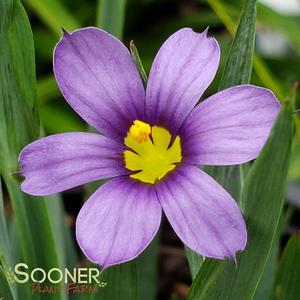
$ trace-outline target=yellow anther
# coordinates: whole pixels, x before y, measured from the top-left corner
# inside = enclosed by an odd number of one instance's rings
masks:
[[[182,159],[181,154],[181,148],[180,137],[176,135],[176,137],[171,145],[171,135],[169,131],[162,127],[154,126],[151,128],[149,124],[136,120],[130,128],[127,136],[124,141],[126,146],[131,150],[124,150],[124,159],[126,168],[135,172],[130,177],[146,183],[154,184],[158,180],[162,179],[168,173],[176,168],[176,164],[181,162]]]
[[[141,121],[139,120],[135,120],[133,125],[130,127],[129,132],[135,140],[139,143],[140,143],[143,141],[147,141],[151,132],[151,128],[149,124]]]

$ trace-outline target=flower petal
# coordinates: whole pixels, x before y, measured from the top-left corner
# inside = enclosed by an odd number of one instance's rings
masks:
[[[247,237],[246,227],[243,218],[237,205],[230,195],[216,182],[209,176],[195,166],[187,165],[182,165],[166,180],[157,185],[157,194],[164,211],[168,219],[175,231],[183,242],[192,249],[198,253],[204,256],[220,259],[226,257],[234,258],[236,252],[245,248]]]
[[[243,163],[251,160],[257,157],[269,134],[273,123],[279,111],[280,107],[279,103],[272,92],[264,88],[248,85],[241,85],[224,90],[210,97],[195,108],[186,120],[181,128],[180,135],[182,138],[184,157],[186,162],[205,165],[230,165]]]
[[[81,248],[89,259],[105,268],[109,266],[132,260],[144,250],[156,234],[160,224],[162,210],[153,187],[139,182],[126,177],[119,177],[111,180],[99,188],[84,205],[80,211],[76,223],[76,234],[77,240]]]
[[[160,49],[154,60],[150,73],[146,93],[146,113],[148,121],[154,125],[164,126],[174,134],[195,105],[205,90],[210,84],[214,77],[218,67],[220,56],[220,51],[218,43],[215,39],[207,37],[207,31],[200,33],[195,33],[191,28],[184,28],[171,35]]]
[[[54,54],[54,71],[56,79],[63,94],[67,101],[80,116],[103,134],[123,141],[129,127],[134,119],[144,119],[144,107],[145,91],[140,76],[133,60],[127,48],[118,40],[109,34],[102,30],[94,28],[86,28],[74,32],[70,34],[65,33],[61,40],[57,45]]]
[[[21,165],[21,172],[26,178],[21,187],[24,192],[34,195],[46,195],[58,192],[86,183],[96,180],[127,174],[129,172],[124,168],[123,157],[124,146],[112,140],[96,134],[86,133],[63,133],[43,138],[32,143],[25,147],[20,154],[19,161]]]

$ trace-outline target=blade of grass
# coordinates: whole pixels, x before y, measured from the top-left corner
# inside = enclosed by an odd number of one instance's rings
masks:
[[[264,300],[269,299],[272,292],[273,284],[275,275],[276,267],[278,263],[278,259],[280,250],[280,243],[281,237],[285,228],[288,224],[290,220],[293,210],[290,206],[288,209],[282,213],[279,222],[277,229],[271,248],[268,260],[267,260],[263,275],[255,292],[253,300]]]
[[[62,1],[56,0],[23,0],[35,13],[57,36],[61,36],[61,29],[62,27],[70,31],[72,31],[81,27],[80,23],[70,13],[64,6]]]
[[[190,272],[193,280],[195,278],[204,260],[204,258],[186,246],[185,245],[185,250],[188,261]]]
[[[248,242],[246,250],[239,255],[237,259],[237,266],[232,262],[226,260],[220,261],[209,259],[205,260],[191,288],[188,299],[193,300],[226,299],[235,300],[252,299],[259,282],[263,273],[264,269],[276,231],[281,213],[284,199],[293,132],[293,115],[290,103],[284,103],[282,109],[266,144],[248,174],[246,179],[241,198],[241,203],[246,221],[248,233]]]
[[[242,16],[241,16],[229,54],[221,81],[219,91],[235,85],[249,83],[251,75],[253,58],[254,48],[255,34],[256,12],[256,1],[246,1]]]
[[[3,268],[0,264],[0,299],[7,300],[14,300],[17,298],[14,298],[9,284]]]
[[[137,260],[138,266],[138,281],[139,285],[138,290],[138,300],[155,300],[156,298],[157,287],[158,279],[157,277],[158,273],[158,256],[160,240],[160,234],[158,233],[154,239],[143,253],[139,257]]]
[[[251,75],[255,37],[256,0],[249,0],[251,1],[246,1],[234,39],[227,59],[219,89],[220,90],[241,84],[248,83]],[[220,167],[213,166],[203,168],[209,174],[225,188],[238,202],[244,181],[244,176],[248,168],[245,164],[244,166],[234,166]],[[192,274],[195,274],[197,269],[199,270],[202,264],[201,259],[195,260],[198,255],[191,250],[186,251],[190,265],[192,261],[198,265],[191,267]]]
[[[279,99],[284,99],[284,90],[280,83],[268,69],[266,65],[258,56],[254,54],[253,61],[253,67],[264,86],[272,90],[276,94]],[[221,1],[217,0],[206,0],[212,8],[222,21],[231,35],[234,36],[237,27],[230,14],[227,10],[225,6]]]
[[[12,174],[18,169],[17,157],[20,151],[24,146],[39,136],[39,124],[37,116],[36,93],[35,64],[33,41],[30,25],[25,12],[19,0],[5,0],[1,2],[0,17],[1,22],[0,33],[0,40],[1,46],[0,51],[0,123],[0,169],[12,204],[15,217],[23,262],[27,263],[30,269],[39,266],[46,270],[60,266],[58,254],[53,231],[53,225],[50,220],[45,198],[31,197],[21,192],[19,184]],[[40,294],[32,295],[29,281],[28,288],[24,289],[23,299],[40,299]],[[58,293],[51,295],[51,299],[62,299],[63,295]],[[49,298],[44,295],[43,299]]]
[[[290,238],[286,247],[285,248],[278,268],[274,285],[273,297],[270,299],[287,300],[295,300],[299,299],[300,291],[300,284],[299,286],[300,274],[299,272],[300,268],[300,234],[296,233]]]
[[[99,0],[98,2],[97,15],[96,26],[112,34],[121,40],[123,34],[124,20],[125,18],[126,0]]]
[[[137,49],[133,41],[131,41],[130,44],[130,50],[131,54],[134,59],[136,65],[138,69],[144,85],[146,88],[147,80],[147,76],[143,66]]]
[[[134,300],[138,299],[138,288],[137,284],[138,280],[137,263],[136,259],[133,261],[114,266],[104,270],[101,276],[101,282],[108,284],[103,288],[92,294],[90,296],[89,300],[120,300],[127,299]]]
[[[12,297],[17,300],[16,294],[16,290],[11,288],[15,288],[11,286],[10,287],[10,283],[6,278],[4,270],[7,270],[9,266],[11,266],[12,262],[11,251],[11,247],[8,236],[8,232],[7,227],[5,215],[4,208],[3,198],[1,182],[1,175],[0,178],[0,266],[2,274],[0,276],[1,277],[0,282],[0,296],[7,298]],[[1,293],[2,289],[4,291],[2,296]],[[1,287],[1,284],[2,280],[3,282]],[[13,294],[14,292],[14,297],[12,296]]]

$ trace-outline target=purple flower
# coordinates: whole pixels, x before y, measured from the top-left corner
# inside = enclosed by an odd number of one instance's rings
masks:
[[[206,37],[208,32],[196,33],[188,28],[181,29],[168,38],[155,57],[145,92],[139,73],[127,48],[118,40],[104,31],[94,28],[85,28],[70,34],[66,33],[56,47],[54,54],[54,70],[56,79],[65,98],[72,107],[84,120],[103,134],[81,133],[68,133],[53,135],[36,141],[24,148],[20,155],[21,172],[26,178],[22,185],[22,191],[34,195],[48,195],[99,179],[113,178],[98,189],[82,207],[76,222],[76,234],[79,245],[90,260],[105,267],[131,260],[141,253],[154,237],[160,225],[162,209],[181,240],[192,249],[202,255],[214,258],[235,257],[236,252],[245,248],[247,237],[246,227],[238,206],[230,195],[215,181],[200,169],[197,165],[232,165],[247,162],[257,157],[268,136],[280,106],[272,92],[266,89],[249,85],[236,86],[217,93],[198,105],[196,103],[214,78],[220,60],[220,50],[216,39]]]

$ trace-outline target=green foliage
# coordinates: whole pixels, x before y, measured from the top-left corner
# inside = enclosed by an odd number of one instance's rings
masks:
[[[138,300],[152,300],[156,299],[157,286],[159,282],[157,277],[158,273],[158,257],[160,242],[160,234],[158,233],[154,239],[143,253],[139,256],[137,260],[138,270]]]
[[[18,232],[18,238],[20,243],[22,258],[31,268],[38,266],[47,270],[60,265],[57,246],[54,238],[53,225],[50,219],[46,201],[44,198],[30,197],[21,192],[19,184],[12,175],[18,170],[17,158],[20,151],[24,146],[39,136],[39,124],[37,115],[36,96],[36,86],[33,39],[28,19],[19,0],[6,0],[1,2],[0,16],[1,22],[0,42],[1,46],[0,65],[0,94],[0,164],[1,172],[11,200]],[[29,287],[23,295],[25,299],[39,299],[40,295],[32,296]],[[63,294],[51,295],[51,299],[63,299]]]
[[[124,264],[113,266],[103,271],[103,275],[101,278],[102,282],[107,283],[106,287],[102,289],[97,293],[91,294],[89,300],[121,300],[125,299],[136,300],[138,299],[138,275],[137,262],[135,261],[124,263]]]
[[[130,44],[130,51],[138,69],[144,85],[146,88],[147,80],[147,76],[143,66],[137,49],[133,41],[131,41]]]
[[[253,67],[264,86],[272,90],[276,94],[279,99],[283,98],[283,89],[280,82],[276,79],[267,66],[261,58],[254,54],[253,59]],[[235,11],[230,6],[230,10],[222,1],[218,0],[207,0],[216,13],[223,22],[226,27],[231,34],[234,35],[236,26],[235,23],[230,14],[230,12]],[[249,1],[248,5],[251,5],[251,1]],[[249,29],[251,30],[252,26]],[[246,3],[247,5],[247,0]],[[253,9],[252,12],[253,14]]]
[[[290,239],[287,245],[281,258],[276,277],[274,284],[274,288],[273,295],[272,299],[283,300],[298,300],[300,293],[300,287],[299,283],[300,277],[300,237],[299,233],[295,233]]]
[[[245,1],[245,6],[232,44],[223,75],[220,85],[220,90],[236,85],[241,84],[249,83],[251,75],[253,58],[254,48],[255,35],[256,13],[256,0]]]
[[[122,38],[123,33],[124,19],[126,4],[126,0],[99,0],[98,3],[97,21],[96,22],[97,26],[109,32],[118,38]]]
[[[229,261],[219,261],[207,259],[202,266],[192,286],[188,299],[227,299],[234,300],[251,299],[254,294],[268,258],[282,209],[284,197],[293,131],[293,121],[292,110],[289,103],[283,105],[281,112],[272,130],[271,135],[263,149],[248,174],[242,194],[241,199],[241,205],[246,221],[248,233],[248,241],[246,250],[238,255],[237,260],[237,265]]]
[[[6,276],[5,272],[2,266],[0,264],[0,300],[1,298],[4,300],[14,300],[14,299],[10,286],[6,277]]]
[[[69,12],[64,6],[61,1],[57,0],[24,0],[36,13],[52,30],[57,36],[61,36],[61,28],[71,31],[80,28],[80,24]]]
[[[237,266],[228,261],[219,261],[207,259],[202,265],[198,274],[193,283],[188,299],[251,299],[261,278],[270,250],[283,203],[292,134],[292,112],[290,106],[285,105],[268,141],[263,150],[251,169],[243,189],[240,203],[246,220],[248,232],[248,244],[246,250],[238,256]],[[256,1],[246,1],[245,7],[239,23],[226,66],[221,84],[221,89],[235,85],[248,82],[250,78],[254,46]],[[243,185],[243,173],[249,166],[239,167],[207,168],[208,172],[225,186],[238,200]],[[269,216],[267,221],[265,215]],[[277,173],[280,168],[280,174]]]
[[[250,82],[249,81],[251,76],[253,55],[254,48],[255,30],[256,0],[246,1],[246,2],[235,37],[232,44],[223,73],[222,79],[219,88],[221,90],[232,86]],[[238,166],[218,167],[211,166],[213,167],[204,167],[205,171],[209,174],[231,193],[232,196],[237,200],[239,200],[244,178],[244,171],[247,167]],[[189,262],[197,257],[197,254],[193,253],[189,248],[187,254]],[[201,265],[201,259],[198,259],[198,270]],[[192,270],[192,274],[196,273]]]

